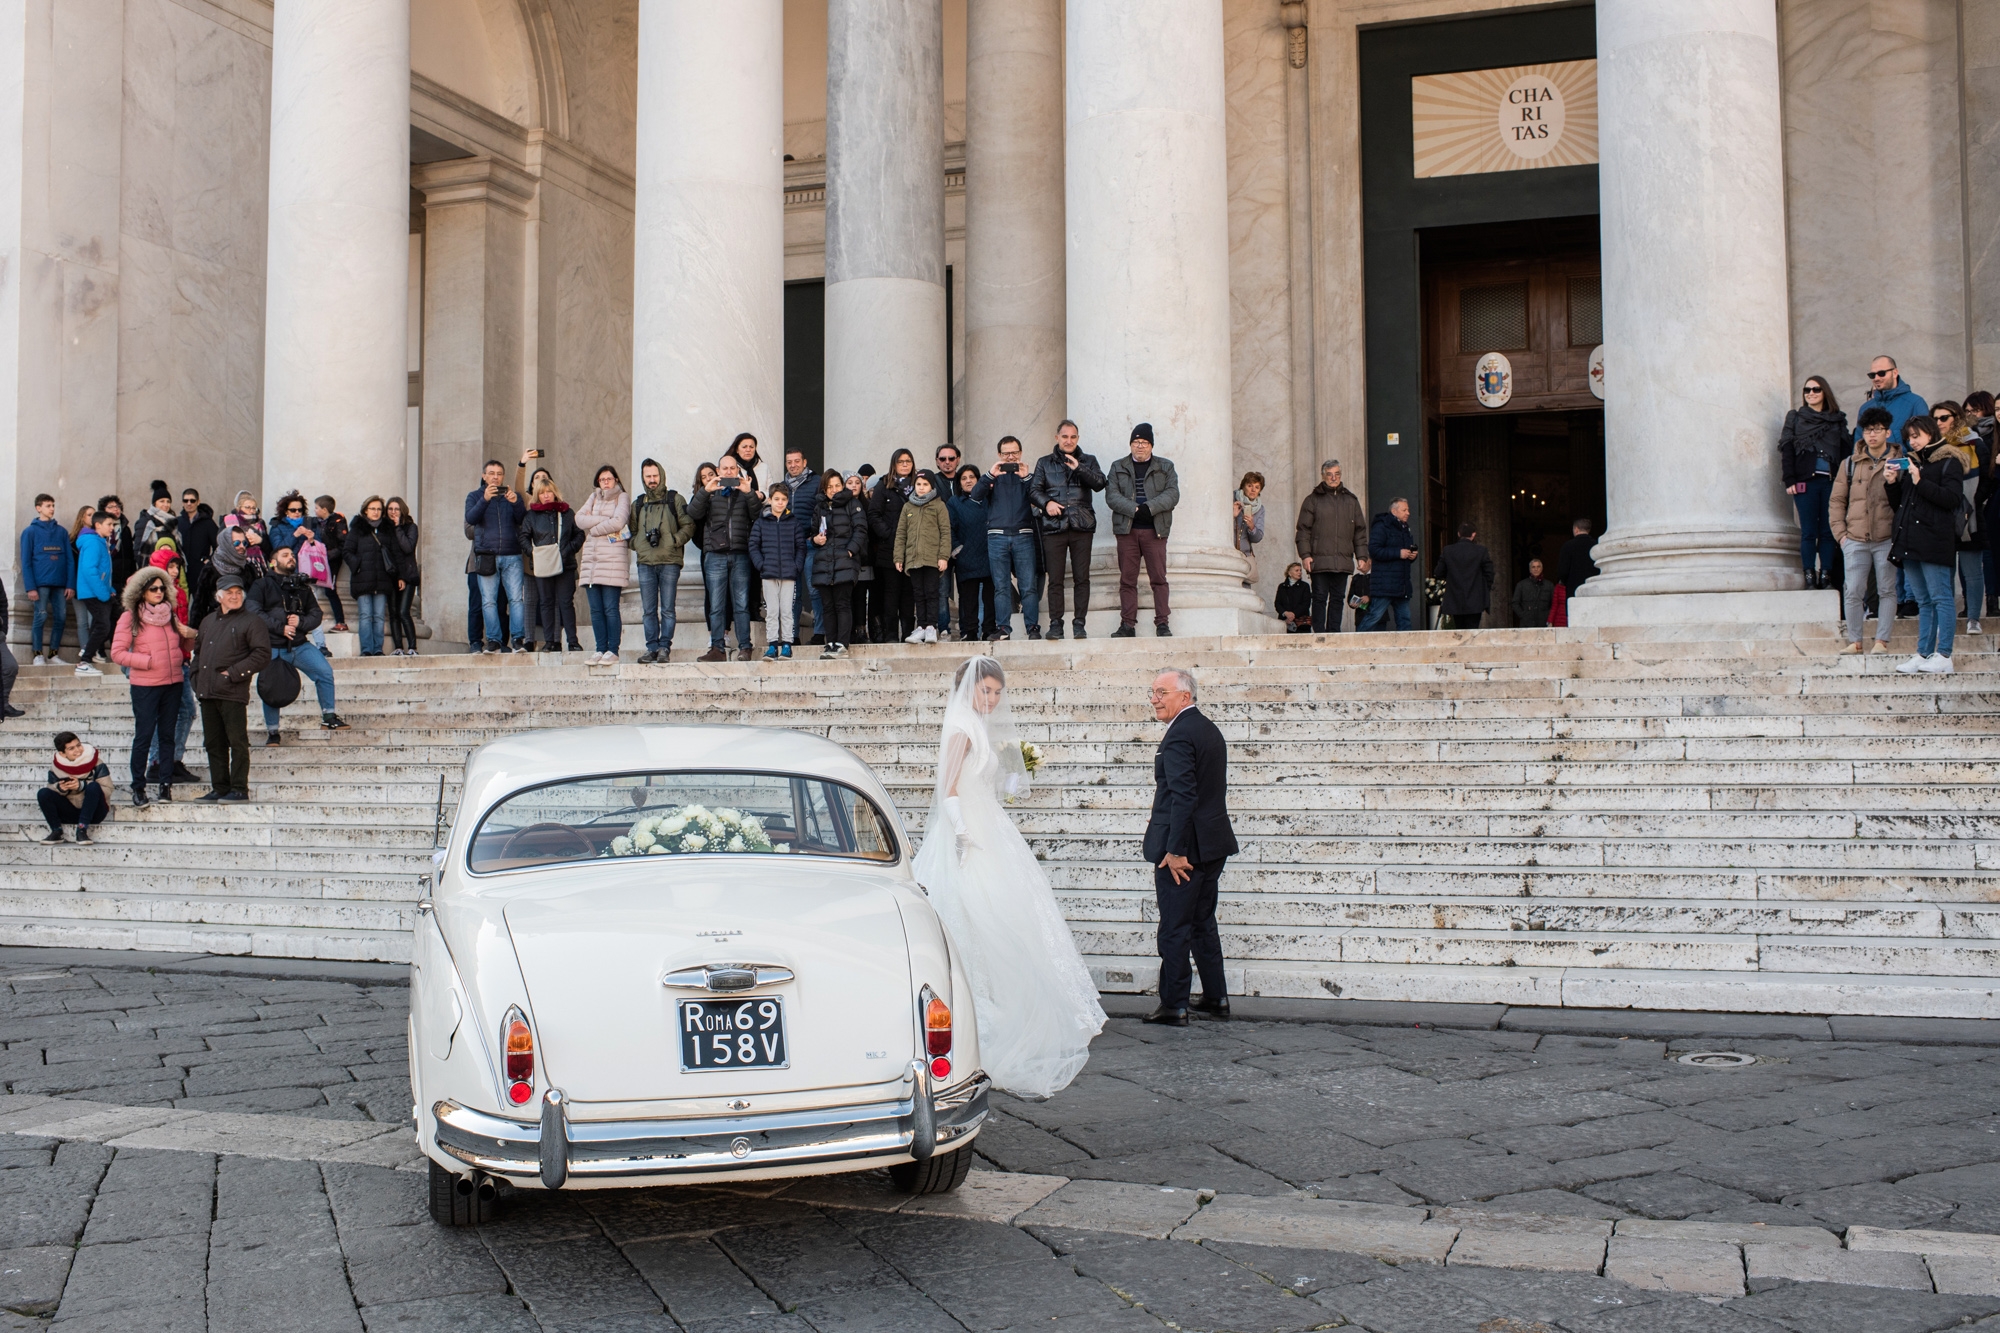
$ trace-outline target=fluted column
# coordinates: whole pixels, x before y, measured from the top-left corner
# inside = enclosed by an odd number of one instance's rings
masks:
[[[718,458],[739,430],[756,434],[766,458],[783,457],[783,0],[640,0],[635,213],[632,461],[627,488],[637,487],[641,458],[660,460],[670,484],[686,493],[699,462]]]
[[[1168,544],[1174,627],[1181,633],[1228,632],[1264,624],[1255,593],[1241,585],[1248,567],[1232,546],[1233,442],[1222,0],[1069,0],[1066,13],[1067,401],[1085,440],[1106,466],[1123,455],[1132,425],[1144,419],[1154,425],[1157,453],[1175,464],[1181,490]],[[1112,542],[1108,520],[1099,526],[1100,548]]]
[[[265,330],[263,484],[267,491],[296,487],[309,496],[328,492],[351,507],[368,495],[402,492],[407,472],[410,95],[409,0],[284,0],[274,8]]]
[[[1798,588],[1797,530],[1778,475],[1775,435],[1791,399],[1780,84],[1774,0],[1599,0],[1597,9],[1609,528],[1594,554],[1601,573],[1578,594],[1584,598],[1629,594],[1754,592]]]
[[[829,0],[825,334],[825,459],[848,470],[867,460],[882,469],[894,449],[905,446],[926,462],[946,437],[948,404],[944,270],[942,16],[940,0]]]
[[[1066,411],[1063,167],[1064,123],[1062,0],[971,0],[968,11],[966,222],[966,457],[983,463],[1001,434],[1019,435],[1031,457],[1049,446]],[[1085,446],[1100,454],[1112,442],[1094,439]]]

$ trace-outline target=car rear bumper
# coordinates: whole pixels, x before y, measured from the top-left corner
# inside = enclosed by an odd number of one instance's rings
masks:
[[[917,1109],[913,1098],[895,1102],[750,1116],[665,1120],[588,1121],[564,1119],[545,1162],[543,1124],[496,1117],[444,1099],[433,1104],[438,1149],[465,1165],[500,1177],[537,1178],[554,1188],[565,1182],[621,1177],[693,1177],[912,1157]],[[955,1086],[931,1094],[938,1150],[955,1149],[977,1132],[987,1115],[990,1080],[981,1072]]]

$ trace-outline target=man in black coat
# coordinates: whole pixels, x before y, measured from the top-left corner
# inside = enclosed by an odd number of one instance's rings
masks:
[[[698,662],[727,661],[726,632],[733,618],[736,632],[738,660],[752,660],[750,586],[754,573],[749,554],[749,536],[761,507],[735,456],[726,455],[717,463],[718,474],[692,495],[687,510],[700,535],[711,644]]]
[[[1490,597],[1495,575],[1495,566],[1488,550],[1476,540],[1477,534],[1474,524],[1464,523],[1459,526],[1459,540],[1442,550],[1432,576],[1443,579],[1446,585],[1441,611],[1450,621],[1450,629],[1475,629],[1490,606]]]
[[[1155,757],[1156,791],[1142,854],[1153,865],[1159,913],[1158,944],[1161,960],[1158,1009],[1144,1021],[1185,1027],[1189,1023],[1190,953],[1202,979],[1203,997],[1194,1008],[1221,1019],[1230,1015],[1216,915],[1220,877],[1227,857],[1239,851],[1227,811],[1227,747],[1220,730],[1195,707],[1195,679],[1189,671],[1171,668],[1156,675],[1149,694],[1156,718],[1168,724]]]
[[[1028,495],[1041,528],[1048,583],[1047,602],[1051,615],[1047,638],[1063,638],[1064,582],[1066,563],[1073,579],[1073,637],[1084,638],[1089,599],[1091,548],[1097,524],[1091,493],[1105,489],[1106,478],[1096,459],[1079,448],[1079,430],[1075,423],[1065,419],[1058,428],[1056,448],[1035,465],[1028,484]]]
[[[1596,576],[1599,572],[1592,555],[1597,539],[1592,534],[1591,519],[1579,517],[1573,523],[1572,536],[1561,548],[1558,555],[1555,581],[1563,586],[1567,596],[1573,597],[1589,578]]]
[[[295,550],[282,546],[274,552],[266,573],[252,584],[246,594],[246,608],[265,622],[272,658],[290,663],[301,675],[314,682],[322,715],[321,726],[328,731],[349,728],[336,712],[335,675],[325,655],[310,637],[320,626],[323,618],[313,581],[298,571]],[[267,746],[281,745],[280,710],[268,703],[262,704]]]

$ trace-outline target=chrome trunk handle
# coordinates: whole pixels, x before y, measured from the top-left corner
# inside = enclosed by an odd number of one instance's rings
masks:
[[[662,985],[668,988],[726,994],[743,992],[795,980],[795,975],[791,969],[771,964],[742,963],[704,965],[672,972],[662,978]]]

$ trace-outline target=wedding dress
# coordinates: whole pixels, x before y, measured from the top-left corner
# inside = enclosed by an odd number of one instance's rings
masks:
[[[997,1087],[1020,1097],[1045,1098],[1065,1087],[1084,1068],[1090,1041],[1106,1023],[1097,993],[1042,868],[1005,810],[1004,799],[1028,791],[1028,776],[1005,703],[1003,674],[997,660],[979,656],[963,665],[945,712],[933,802],[914,872],[946,927],[972,984],[982,1065]]]

